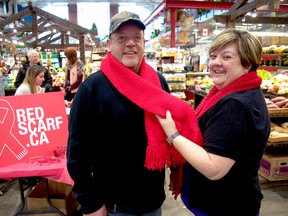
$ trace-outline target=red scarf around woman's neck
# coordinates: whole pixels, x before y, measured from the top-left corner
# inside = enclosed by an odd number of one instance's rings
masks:
[[[146,63],[143,57],[140,69],[140,76],[133,71],[123,65],[108,52],[106,57],[102,62],[100,68],[105,75],[116,89],[135,104],[144,109],[145,122],[145,126],[148,139],[148,146],[146,152],[145,168],[146,167],[153,170],[162,170],[166,164],[167,166],[183,164],[185,160],[174,147],[172,147],[167,143],[165,134],[155,115],[155,113],[165,118],[167,109],[168,111],[169,109],[180,133],[185,137],[202,146],[202,137],[194,111],[188,103],[173,96],[163,90],[162,90],[158,76],[153,68]]]
[[[222,98],[227,95],[234,92],[247,90],[259,87],[262,83],[262,79],[259,77],[255,71],[254,71],[243,75],[225,87],[223,89],[219,90],[214,86],[211,90],[208,95],[207,94],[196,109],[196,113],[197,119],[198,119],[213,106]]]

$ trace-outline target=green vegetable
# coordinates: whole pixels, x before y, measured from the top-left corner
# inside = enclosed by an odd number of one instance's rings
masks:
[[[269,80],[272,76],[271,72],[270,72],[266,70],[262,70],[264,69],[260,70],[257,70],[258,77],[259,75],[262,79],[263,80]]]

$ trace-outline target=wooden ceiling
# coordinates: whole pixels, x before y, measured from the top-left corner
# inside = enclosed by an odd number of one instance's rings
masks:
[[[18,40],[23,42],[26,47],[31,48],[41,47],[42,50],[47,49],[64,49],[71,46],[76,47],[82,46],[91,47],[98,45],[98,38],[96,32],[85,28],[78,25],[65,19],[63,19],[45,11],[44,11],[37,7],[34,7],[30,4],[28,8],[16,14],[10,16],[0,21],[0,27],[1,31],[0,38],[8,40],[10,40],[13,38],[18,38]],[[24,19],[28,17],[31,16],[31,22],[26,22]]]
[[[288,19],[287,15],[288,9],[286,2],[279,0],[256,0],[252,1],[244,0],[237,0],[230,9],[228,13],[221,15],[215,15],[214,18],[217,22],[221,23],[225,23],[229,26],[234,27],[235,23],[240,21],[245,17],[245,23],[250,23],[254,24],[258,23],[265,24],[288,24]],[[245,16],[247,13],[252,11],[256,11],[260,14],[257,17]]]

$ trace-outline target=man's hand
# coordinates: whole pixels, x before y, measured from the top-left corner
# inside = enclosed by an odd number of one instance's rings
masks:
[[[98,211],[88,214],[83,214],[83,216],[108,216],[108,213],[104,204]]]

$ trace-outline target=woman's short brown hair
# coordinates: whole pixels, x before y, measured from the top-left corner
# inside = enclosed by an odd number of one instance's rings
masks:
[[[243,30],[238,30],[233,28],[229,28],[229,29],[224,30],[219,34],[215,37],[209,49],[209,55],[213,52],[217,50],[222,49],[227,46],[232,44],[236,44],[236,49],[240,57],[242,66],[246,68],[250,71],[254,71],[258,68],[262,53],[262,46],[260,42],[257,38],[247,31]]]

